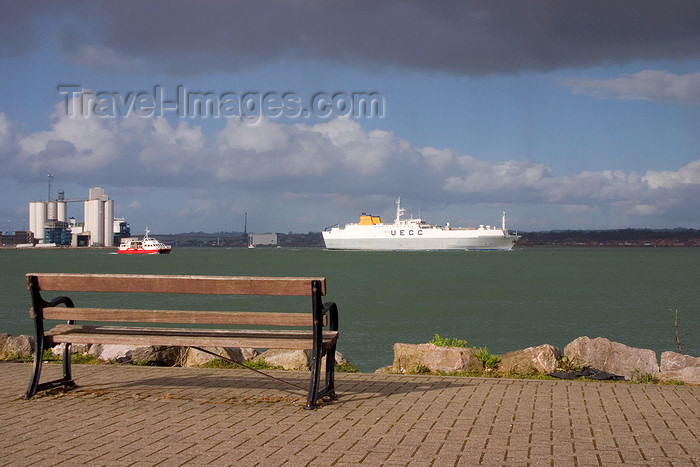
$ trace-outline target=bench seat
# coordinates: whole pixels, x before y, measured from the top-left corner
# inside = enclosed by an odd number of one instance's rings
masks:
[[[311,331],[301,330],[210,329],[192,328],[169,328],[81,325],[60,324],[45,332],[45,342],[52,345],[63,343],[88,344],[118,344],[144,346],[149,345],[165,346],[265,348],[306,350],[313,348],[313,335]],[[327,331],[322,334],[324,348],[329,349],[337,343],[338,331]]]

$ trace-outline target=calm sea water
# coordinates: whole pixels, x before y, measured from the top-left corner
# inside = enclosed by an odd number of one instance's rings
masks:
[[[340,311],[340,351],[363,372],[392,364],[395,342],[426,343],[436,334],[464,339],[474,346],[487,346],[493,354],[548,343],[562,348],[577,336],[604,337],[636,347],[650,348],[658,352],[674,350],[672,309],[680,310],[680,323],[688,353],[700,356],[700,344],[697,333],[700,323],[700,249],[638,249],[544,248],[518,249],[508,252],[347,252],[318,249],[194,249],[179,248],[170,255],[122,256],[106,250],[0,250],[0,279],[3,287],[0,305],[0,333],[32,334],[32,323],[28,315],[29,296],[24,284],[25,272],[63,272],[302,276],[325,276],[328,281],[328,300],[336,301]],[[310,308],[309,298],[255,300],[250,297],[213,297],[204,304],[207,309],[245,309],[249,307],[291,311]],[[193,306],[188,296],[159,296],[153,305],[172,308]],[[123,305],[147,308],[152,297],[122,297]],[[78,297],[81,304],[99,306],[92,296]]]

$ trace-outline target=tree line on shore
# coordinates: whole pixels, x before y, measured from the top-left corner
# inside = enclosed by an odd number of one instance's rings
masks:
[[[625,229],[599,230],[557,230],[537,232],[526,232],[521,234],[522,238],[518,240],[518,245],[523,246],[556,245],[567,246],[631,246],[664,247],[700,246],[700,230],[684,228],[666,229],[637,229],[627,228]]]

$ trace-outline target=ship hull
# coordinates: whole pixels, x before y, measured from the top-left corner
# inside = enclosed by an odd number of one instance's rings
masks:
[[[398,250],[414,251],[427,250],[511,250],[519,236],[505,234],[492,235],[492,231],[464,231],[467,233],[451,230],[432,232],[426,230],[414,230],[410,236],[407,230],[402,237],[397,229],[396,234],[377,232],[368,232],[364,235],[358,232],[354,233],[347,233],[340,230],[322,232],[324,240],[327,249],[336,250],[383,250],[387,251]]]
[[[157,249],[153,250],[147,249],[118,249],[118,254],[169,254],[172,250],[168,248],[166,249]]]

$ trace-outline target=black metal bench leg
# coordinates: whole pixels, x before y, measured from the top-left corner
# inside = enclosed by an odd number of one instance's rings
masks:
[[[40,383],[40,377],[43,360],[43,344],[37,344],[34,357],[34,368],[28,389],[23,399],[29,399],[38,393],[37,391],[55,388],[61,386],[69,389],[77,387],[71,376],[70,344],[66,344],[63,354],[63,378],[47,382]]]
[[[319,392],[320,374],[320,367],[321,365],[320,356],[315,353],[312,358],[310,384],[308,397],[306,406],[304,408],[308,410],[314,410],[317,406],[317,401]]]
[[[63,352],[63,360],[62,364],[63,366],[63,380],[66,387],[77,387],[72,378],[71,363],[71,344],[66,342]]]
[[[63,353],[63,378],[53,381],[43,383],[39,384],[43,359],[43,355],[46,345],[44,338],[44,334],[43,311],[44,307],[53,307],[63,304],[67,307],[72,308],[74,307],[73,301],[68,297],[63,296],[55,298],[48,302],[42,299],[37,277],[32,275],[27,275],[27,283],[32,299],[32,307],[29,314],[33,318],[36,336],[33,371],[27,391],[23,398],[28,399],[34,396],[38,391],[60,386],[71,387],[76,386],[71,377],[70,344],[66,344]],[[69,320],[67,324],[73,324],[73,321]]]
[[[335,399],[336,395],[334,389],[334,385],[335,359],[335,346],[328,351],[326,358],[326,369],[325,381],[326,385],[325,392],[331,399]]]
[[[37,393],[38,389],[40,376],[41,372],[43,352],[43,339],[38,338],[35,344],[35,350],[33,366],[33,371],[27,391],[23,399],[28,399],[32,397]]]

